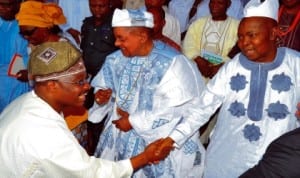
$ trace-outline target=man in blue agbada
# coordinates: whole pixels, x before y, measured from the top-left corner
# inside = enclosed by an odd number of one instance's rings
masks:
[[[113,160],[120,160],[125,159],[137,154],[143,150],[148,143],[158,139],[167,137],[184,118],[188,117],[188,108],[193,107],[192,103],[200,94],[204,87],[204,82],[195,64],[191,62],[183,55],[163,42],[152,40],[151,34],[153,26],[153,17],[150,13],[139,10],[122,10],[116,9],[113,16],[112,24],[116,40],[115,45],[121,48],[107,57],[103,66],[92,82],[92,86],[95,87],[95,96],[96,102],[89,112],[89,120],[93,122],[99,122],[108,113],[108,119],[105,126],[96,149],[95,156]],[[203,171],[205,151],[200,142],[198,132],[186,135],[184,129],[177,129],[178,135],[172,137],[176,142],[174,150],[165,160],[156,165],[147,166],[135,172],[133,176],[137,178],[156,177],[166,178],[201,177]],[[180,141],[185,139],[185,143]]]
[[[29,87],[27,77],[27,71],[26,69],[18,71],[14,76],[8,75],[9,68],[10,64],[14,57],[20,56],[25,68],[26,68],[28,60],[27,45],[27,41],[19,35],[19,27],[17,22],[15,19],[15,15],[18,11],[21,0],[0,0],[0,62],[0,112],[13,100],[20,95],[28,91]]]

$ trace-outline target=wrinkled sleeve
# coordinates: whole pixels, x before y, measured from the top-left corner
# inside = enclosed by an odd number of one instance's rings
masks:
[[[227,79],[223,77],[231,69],[226,69],[226,63],[219,71],[214,78],[210,80],[205,88],[201,93],[199,97],[194,98],[191,102],[188,103],[186,112],[184,112],[184,116],[182,120],[177,124],[175,129],[171,133],[169,136],[174,140],[176,144],[175,146],[179,147],[194,133],[203,125],[208,121],[210,117],[220,106],[224,100],[226,93],[226,87],[224,87]]]
[[[83,178],[81,177],[90,178],[111,178],[130,177],[133,171],[130,160],[126,160],[115,162],[89,156],[86,152],[77,142],[76,138],[67,138],[70,137],[74,137],[71,135],[67,136],[67,135],[57,130],[56,135],[48,139],[49,143],[53,142],[52,144],[44,144],[45,146],[38,151],[41,152],[46,149],[46,145],[48,145],[48,149],[52,151],[50,155],[43,159],[37,159],[37,161],[33,162],[24,174],[25,176],[32,177],[43,177],[47,174],[47,177],[66,177]],[[40,153],[38,154],[43,155],[44,153]]]
[[[98,105],[95,101],[93,105],[89,110],[89,116],[88,120],[94,123],[98,123],[102,121],[108,113],[112,112],[113,107],[114,105],[115,97],[114,93],[113,74],[112,69],[109,67],[108,62],[107,63],[106,61],[101,69],[92,81],[91,84],[92,87],[94,87],[94,92],[96,92],[100,89],[112,89],[113,91],[110,101],[108,103],[103,105]]]
[[[193,62],[189,61],[182,55],[177,57],[171,65],[159,84],[153,96],[153,107],[151,111],[145,110],[133,113],[130,115],[129,120],[132,126],[146,141],[151,142],[155,140],[160,138],[167,137],[176,126],[183,118],[187,111],[187,107],[196,107],[191,104],[195,98],[199,96],[200,91],[202,91],[204,87],[204,82],[199,72]]]

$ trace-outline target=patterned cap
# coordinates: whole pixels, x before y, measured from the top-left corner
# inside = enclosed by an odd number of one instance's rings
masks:
[[[121,9],[116,9],[114,12],[112,22],[112,26],[115,27],[144,27],[153,28],[154,25],[153,20],[153,15],[150,13],[140,9],[125,9],[119,10]]]
[[[62,77],[75,74],[82,72],[85,72],[84,64],[82,60],[80,51],[70,43],[65,41],[59,42],[47,42],[40,45],[35,48],[30,55],[29,65],[28,67],[29,73],[35,81],[40,81],[53,80]]]

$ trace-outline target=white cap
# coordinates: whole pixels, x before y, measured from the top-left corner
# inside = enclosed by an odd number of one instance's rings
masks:
[[[265,0],[262,4],[260,0],[250,0],[247,4],[244,9],[244,17],[266,17],[271,18],[277,21],[278,17],[278,11],[279,5],[278,0]]]
[[[125,9],[119,10],[121,9],[115,9],[112,20],[112,27],[144,27],[153,28],[154,25],[153,20],[153,15],[150,13],[140,9]]]

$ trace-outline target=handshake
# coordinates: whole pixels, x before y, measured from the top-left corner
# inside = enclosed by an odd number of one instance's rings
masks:
[[[143,167],[149,164],[158,164],[160,160],[161,160],[165,159],[174,148],[173,146],[174,142],[170,137],[166,137],[168,138],[157,140],[148,145],[143,152],[136,156],[130,159],[134,170],[139,169],[137,168]]]
[[[160,160],[161,160],[165,159],[174,148],[173,146],[174,142],[170,137],[165,138],[157,140],[148,145],[143,152],[135,156],[130,159],[134,170],[145,166],[149,164],[158,164]],[[117,113],[120,117],[119,119],[112,122],[115,126],[117,128],[121,131],[126,132],[132,129],[132,127],[129,121],[129,113],[128,113],[120,108],[117,108]],[[112,94],[112,90],[110,89],[99,89],[95,94],[95,102],[99,105],[107,104],[108,103],[110,99]]]

